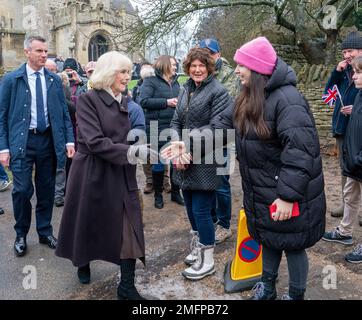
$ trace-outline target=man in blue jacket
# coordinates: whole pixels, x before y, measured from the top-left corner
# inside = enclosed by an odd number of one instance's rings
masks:
[[[351,65],[353,59],[358,56],[362,55],[362,36],[356,31],[348,34],[341,45],[344,60],[338,63],[337,67],[333,71],[325,89],[325,93],[329,89],[336,85],[338,86],[344,106],[349,106],[353,104],[358,91],[355,87],[353,80],[352,81],[353,71]],[[342,169],[342,146],[346,129],[350,115],[353,110],[349,107],[343,108],[340,99],[338,97],[334,110],[332,120],[332,132],[335,137],[339,152],[339,156],[341,171]],[[330,212],[332,217],[339,217],[343,216],[344,203],[339,207],[334,209]],[[346,182],[346,177],[342,175],[342,179],[341,183],[342,187],[342,195],[343,193],[343,189]]]
[[[16,222],[14,227],[16,232],[16,239],[14,245],[15,254],[22,257],[27,251],[26,237],[30,228],[32,207],[30,201],[34,191],[32,180],[33,167],[35,163],[35,183],[37,200],[36,207],[36,226],[40,244],[45,244],[52,249],[56,248],[57,240],[53,235],[51,222],[54,197],[55,177],[57,164],[64,167],[65,153],[70,159],[75,154],[72,127],[63,91],[61,80],[58,76],[44,68],[47,57],[48,47],[45,39],[37,36],[29,36],[24,43],[24,51],[28,61],[18,69],[6,75],[3,79],[0,91],[0,163],[5,166],[10,166],[13,176],[13,189],[12,196],[14,213]]]

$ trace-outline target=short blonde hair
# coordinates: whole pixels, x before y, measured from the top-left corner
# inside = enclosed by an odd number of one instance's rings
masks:
[[[127,56],[115,51],[111,51],[106,53],[99,57],[96,64],[94,71],[90,79],[92,83],[94,89],[105,89],[110,87],[114,83],[117,72],[127,70],[131,72],[132,68],[132,62]]]

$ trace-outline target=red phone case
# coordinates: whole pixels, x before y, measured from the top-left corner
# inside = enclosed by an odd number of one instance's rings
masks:
[[[300,212],[299,210],[299,206],[298,202],[294,202],[293,204],[292,211],[292,217],[296,217],[299,216]],[[274,205],[270,205],[269,208],[270,214],[270,216],[273,220],[273,218],[272,214],[276,212],[276,208],[277,208],[275,204]]]

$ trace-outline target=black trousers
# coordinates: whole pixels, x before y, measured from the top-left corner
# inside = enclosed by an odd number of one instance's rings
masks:
[[[11,169],[13,176],[13,187],[12,196],[14,213],[16,222],[14,228],[16,232],[17,236],[26,236],[30,228],[31,222],[32,210],[31,199],[34,193],[34,188],[32,180],[32,171],[35,164],[35,175],[34,179],[37,199],[35,212],[36,218],[36,227],[39,237],[45,237],[53,234],[51,223],[54,198],[56,163],[56,158],[50,128],[44,134],[36,133],[29,131],[25,158],[18,160],[11,164]]]
[[[304,293],[306,289],[308,273],[309,265],[308,258],[305,250],[301,250],[297,251],[285,251],[285,253],[287,260],[289,275],[289,292],[293,294],[300,294]],[[271,279],[275,280],[278,275],[279,266],[282,258],[283,251],[273,249],[263,246],[262,257],[263,255],[263,271],[262,280],[267,281],[267,279]]]

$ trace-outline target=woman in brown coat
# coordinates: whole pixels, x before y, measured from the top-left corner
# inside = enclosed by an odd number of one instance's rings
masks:
[[[145,252],[143,228],[139,198],[137,193],[136,166],[129,163],[128,156],[134,147],[130,147],[127,138],[130,128],[127,106],[127,99],[122,98],[121,92],[125,90],[130,78],[132,63],[127,57],[117,52],[108,52],[100,57],[91,79],[94,89],[81,96],[77,102],[78,148],[69,175],[64,210],[60,227],[56,255],[71,260],[74,265],[78,267],[78,276],[81,283],[90,283],[90,260],[102,260],[120,265],[121,271],[121,281],[117,290],[118,299],[143,299],[138,293],[134,285],[135,267],[136,259],[139,258],[144,263]]]

